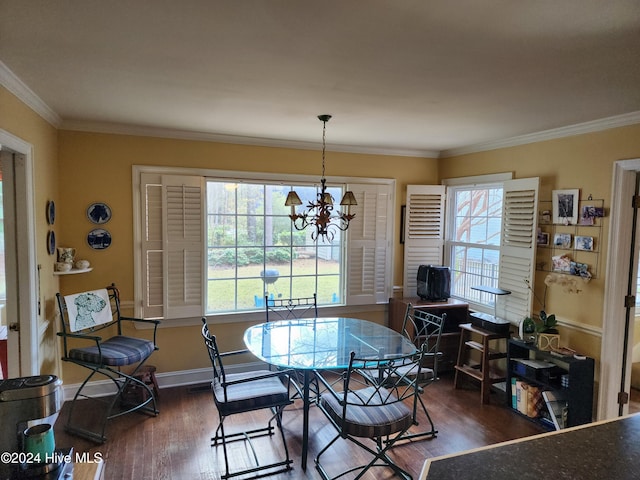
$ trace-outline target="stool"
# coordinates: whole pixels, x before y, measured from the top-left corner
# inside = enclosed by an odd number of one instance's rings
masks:
[[[461,332],[457,363],[455,367],[454,387],[459,388],[461,381],[461,376],[466,375],[480,381],[481,391],[481,402],[488,405],[491,387],[493,384],[506,381],[506,377],[502,376],[491,370],[490,361],[502,358],[506,358],[507,354],[490,348],[490,341],[505,338],[509,338],[509,333],[496,333],[474,326],[470,323],[460,325]],[[480,364],[471,364],[468,353],[473,350],[480,352]],[[473,335],[480,338],[479,341],[472,339]]]

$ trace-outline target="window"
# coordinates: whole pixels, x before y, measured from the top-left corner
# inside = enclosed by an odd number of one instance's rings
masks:
[[[502,220],[503,190],[501,185],[472,186],[450,187],[448,194],[449,201],[448,208],[449,216],[445,247],[445,258],[449,259],[448,263],[451,271],[451,295],[472,302],[493,306],[494,296],[474,290],[470,287],[482,285],[494,287],[498,287],[499,273],[500,236]]]
[[[451,295],[469,302],[471,308],[493,314],[495,301],[497,315],[516,324],[531,312],[532,294],[525,281],[534,282],[535,266],[538,178],[510,180],[501,175],[490,180],[478,178],[453,179],[448,186],[411,185],[407,187],[407,214],[405,222],[404,296],[416,297],[416,276],[420,264],[448,265],[452,274]],[[496,296],[470,289],[480,285],[491,286],[510,291],[509,295]]]
[[[316,186],[246,183],[208,180],[206,184],[207,198],[207,295],[206,314],[212,314],[239,310],[264,309],[264,294],[277,298],[308,297],[316,292],[319,305],[344,302],[342,281],[344,277],[344,235],[338,230],[331,243],[313,242],[310,229],[296,230],[288,215],[291,211],[284,204],[287,193],[293,188],[297,191],[305,205],[317,196]],[[341,186],[327,189],[336,198],[341,198],[343,193]]]
[[[318,295],[318,305],[356,305],[386,303],[391,293],[392,244],[393,222],[388,221],[394,198],[394,180],[358,178],[358,183],[350,183],[348,178],[329,179],[331,193],[338,199],[347,188],[353,191],[358,204],[352,211],[356,216],[346,232],[338,232],[331,243],[311,242],[309,229],[298,231],[293,226],[284,203],[287,192],[293,187],[304,202],[316,196],[315,177],[256,174],[136,166],[134,172],[135,223],[140,226],[135,232],[135,256],[136,314],[145,318],[192,319],[203,315],[222,316],[240,312],[264,312],[264,294],[286,297]]]

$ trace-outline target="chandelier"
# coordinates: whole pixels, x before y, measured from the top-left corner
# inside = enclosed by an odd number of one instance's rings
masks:
[[[296,192],[292,189],[287,195],[285,206],[291,206],[290,217],[296,230],[302,230],[312,225],[314,229],[311,233],[311,237],[314,241],[321,237],[331,242],[334,237],[336,229],[343,231],[347,230],[349,223],[356,215],[350,212],[351,205],[358,205],[352,191],[346,191],[339,204],[346,207],[346,213],[339,211],[333,212],[334,206],[334,200],[331,194],[326,189],[325,169],[326,135],[326,124],[332,115],[319,115],[318,119],[323,122],[322,152],[322,169],[321,186],[315,202],[309,201],[305,211],[297,213],[295,208],[303,203]]]

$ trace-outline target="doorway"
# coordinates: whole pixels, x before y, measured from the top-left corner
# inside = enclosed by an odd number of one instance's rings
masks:
[[[623,404],[621,410],[618,400],[620,392],[630,392],[634,341],[635,308],[631,305],[629,317],[629,327],[627,332],[627,310],[625,302],[630,283],[637,279],[637,254],[640,240],[633,230],[634,209],[631,201],[636,191],[636,178],[640,170],[640,159],[617,161],[613,167],[612,191],[608,250],[604,301],[599,393],[597,419],[601,420],[614,418],[620,415],[629,413],[629,403]],[[629,262],[632,249],[636,254],[636,262]],[[626,354],[623,359],[621,347],[626,345]],[[635,236],[635,245],[631,242]]]
[[[2,172],[2,231],[4,283],[5,287],[2,312],[6,329],[7,364],[6,375],[12,377],[35,375],[39,374],[38,327],[39,314],[38,309],[37,274],[33,179],[32,146],[4,130],[0,130],[0,168]]]

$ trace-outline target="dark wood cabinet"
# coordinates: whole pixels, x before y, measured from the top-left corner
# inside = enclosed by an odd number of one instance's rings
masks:
[[[439,364],[439,373],[453,372],[457,359],[460,334],[459,324],[469,323],[469,307],[468,303],[455,299],[451,298],[444,302],[433,302],[422,300],[418,297],[395,297],[390,299],[389,304],[389,327],[399,332],[401,331],[407,307],[410,302],[416,308],[439,316],[445,313],[447,313],[440,344],[440,349],[443,354]]]

